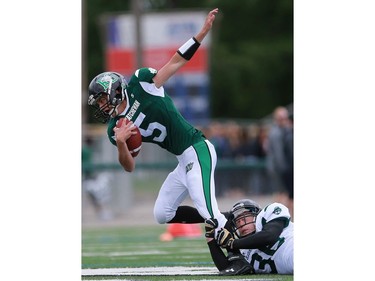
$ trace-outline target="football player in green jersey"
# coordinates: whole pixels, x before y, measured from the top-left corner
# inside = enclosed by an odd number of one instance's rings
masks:
[[[119,162],[127,172],[132,172],[135,168],[135,158],[132,157],[126,144],[126,140],[133,134],[133,124],[137,126],[141,133],[143,142],[150,142],[158,145],[175,155],[178,160],[178,165],[167,177],[160,190],[154,208],[154,216],[158,223],[203,223],[204,219],[213,218],[217,219],[220,228],[225,226],[227,219],[219,210],[215,196],[214,172],[217,159],[215,148],[200,131],[187,122],[177,109],[163,87],[166,81],[190,60],[210,30],[218,12],[217,8],[209,12],[199,33],[183,44],[166,64],[159,71],[152,68],[142,68],[135,71],[128,83],[121,74],[113,72],[105,72],[98,75],[92,80],[89,86],[89,96],[88,103],[96,108],[94,115],[108,125],[107,133],[112,144],[117,145]],[[195,208],[188,206],[180,206],[181,202],[189,195],[194,203]],[[121,118],[127,118],[130,123],[123,122],[121,127],[117,128],[115,123]]]

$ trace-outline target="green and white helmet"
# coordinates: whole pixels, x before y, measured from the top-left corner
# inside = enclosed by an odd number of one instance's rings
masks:
[[[126,97],[126,92],[127,82],[123,75],[115,72],[104,72],[97,75],[90,83],[88,89],[88,104],[95,109],[94,117],[103,123],[107,123],[113,113],[117,111],[118,106]],[[98,99],[102,97],[102,96],[106,96],[107,102],[105,105],[100,107],[97,103]]]

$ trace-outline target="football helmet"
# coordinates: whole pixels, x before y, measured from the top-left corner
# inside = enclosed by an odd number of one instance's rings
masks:
[[[90,83],[88,89],[88,104],[95,109],[94,117],[103,123],[107,123],[113,113],[118,114],[117,109],[119,105],[125,98],[126,92],[127,82],[123,75],[115,72],[104,72],[97,75]],[[97,101],[102,97],[106,98],[106,103],[100,106]]]
[[[236,202],[231,209],[229,213],[229,217],[228,220],[229,220],[234,233],[239,237],[241,236],[237,230],[247,224],[253,223],[256,221],[250,222],[245,222],[244,218],[249,217],[256,217],[259,213],[261,210],[259,204],[254,201],[250,199],[243,199]],[[240,219],[241,219],[243,223],[239,224],[240,223]]]

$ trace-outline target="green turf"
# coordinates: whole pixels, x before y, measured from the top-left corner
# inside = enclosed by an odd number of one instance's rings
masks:
[[[85,228],[82,229],[82,269],[138,267],[173,266],[214,267],[204,237],[190,239],[184,238],[179,238],[169,242],[163,242],[159,241],[159,235],[165,231],[166,226],[160,225],[152,225],[154,226],[135,227],[125,226],[121,227]],[[188,276],[83,276],[82,280],[175,280],[209,280],[213,279],[218,280],[223,279],[223,277],[217,276],[193,276]],[[235,277],[225,277],[225,279],[245,279],[249,280],[254,279],[261,279],[287,281],[293,280],[293,276],[289,275],[285,276],[281,275],[252,275],[244,277],[239,276]]]

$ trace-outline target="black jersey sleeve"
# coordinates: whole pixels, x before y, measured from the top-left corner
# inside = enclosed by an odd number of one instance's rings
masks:
[[[214,240],[211,241],[207,243],[209,248],[212,259],[215,265],[218,269],[219,271],[224,269],[228,267],[229,266],[229,262],[226,256],[220,247],[216,242],[215,238]]]
[[[285,218],[279,218],[271,221],[264,225],[262,230],[246,237],[234,240],[233,245],[233,249],[255,249],[263,247],[269,245],[273,245],[277,241],[285,226]]]

